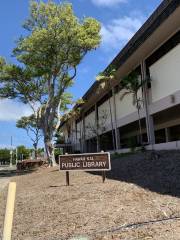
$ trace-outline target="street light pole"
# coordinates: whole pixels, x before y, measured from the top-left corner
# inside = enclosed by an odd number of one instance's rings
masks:
[[[11,138],[11,144],[10,157],[10,167],[12,167],[12,158],[13,154],[12,143],[12,135]]]
[[[16,165],[17,167],[18,157],[18,150],[16,146]]]

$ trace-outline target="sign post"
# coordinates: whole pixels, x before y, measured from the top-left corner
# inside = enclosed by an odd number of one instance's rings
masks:
[[[70,154],[60,155],[59,158],[59,170],[62,171],[66,171],[66,185],[69,186],[69,171],[102,171],[102,179],[104,183],[106,177],[105,172],[111,170],[110,155],[110,153],[106,152],[101,152],[99,153],[95,153],[75,154]]]
[[[66,185],[69,186],[70,185],[69,176],[69,171],[66,171]]]
[[[69,186],[70,185],[69,176],[69,171],[66,171],[66,186]],[[68,153],[65,153],[65,155],[68,155]]]

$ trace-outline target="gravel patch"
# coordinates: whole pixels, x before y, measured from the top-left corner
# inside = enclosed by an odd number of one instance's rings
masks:
[[[14,177],[13,180],[17,182],[17,192],[12,240],[53,240],[76,239],[103,240],[118,239],[129,240],[151,239],[166,240],[176,240],[180,239],[180,220],[176,217],[180,216],[180,180],[179,176],[180,168],[180,152],[160,152],[160,157],[154,161],[149,153],[140,153],[121,157],[118,156],[112,160],[112,171],[108,173],[105,183],[102,183],[102,179],[101,175],[97,173],[77,172],[70,173],[70,187],[65,187],[65,172],[59,172],[57,168],[40,169],[30,174]],[[122,227],[136,223],[138,225],[124,228]],[[0,205],[4,201],[0,197]],[[153,222],[164,219],[166,221]],[[2,209],[0,209],[0,217],[2,214]],[[145,225],[142,223],[151,221]],[[2,218],[0,218],[0,227],[1,223]]]

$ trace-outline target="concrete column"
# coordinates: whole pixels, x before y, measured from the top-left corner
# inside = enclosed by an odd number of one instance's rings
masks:
[[[143,95],[144,105],[146,120],[146,124],[148,140],[149,144],[155,144],[155,140],[154,127],[153,118],[149,113],[149,101],[148,90],[147,83],[143,84]],[[141,64],[141,71],[142,81],[146,81],[147,77],[146,66],[145,61],[142,61]]]
[[[86,146],[86,142],[85,138],[86,134],[85,126],[85,122],[84,113],[82,116],[83,127],[81,128],[83,128],[82,137],[82,144],[81,149],[82,147],[81,151],[83,152],[86,152],[87,151]]]
[[[171,140],[170,135],[170,129],[169,128],[165,128],[165,132],[166,142],[170,142],[171,141],[170,138]]]
[[[100,141],[98,127],[98,107],[96,102],[95,107],[95,118],[96,132],[96,138],[97,144],[96,142],[97,146],[97,152],[101,151],[100,150]]]
[[[115,90],[116,89],[112,88],[113,105],[114,111],[115,129],[114,127],[115,131],[115,138],[116,146],[116,150],[121,148],[120,141],[120,133],[117,126],[117,118],[116,105]]]

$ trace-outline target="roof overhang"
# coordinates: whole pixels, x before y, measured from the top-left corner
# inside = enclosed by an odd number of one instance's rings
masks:
[[[149,56],[156,50],[173,35],[180,29],[180,0],[164,0],[154,12],[142,26],[126,45],[119,53],[107,67],[104,71],[106,71],[109,66],[114,66],[117,70],[117,79],[119,79],[126,75],[134,69],[144,60]],[[108,85],[103,89],[99,89],[100,83],[96,80],[92,85],[87,91],[82,98],[85,102],[82,108],[82,112],[87,110],[104,95],[109,91]],[[116,85],[118,81],[114,81],[110,84]]]
[[[117,70],[117,77],[120,78],[127,74],[138,66],[142,60],[146,59],[150,55],[161,45],[166,41],[176,32],[180,29],[180,0],[164,0],[154,12],[136,33],[126,45],[113,60],[107,67],[104,71],[106,71],[112,64]],[[86,102],[87,99],[93,98],[92,102],[94,102],[94,97],[99,97],[94,94],[100,83],[96,81],[92,85],[84,95],[83,98]]]

